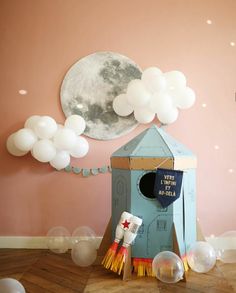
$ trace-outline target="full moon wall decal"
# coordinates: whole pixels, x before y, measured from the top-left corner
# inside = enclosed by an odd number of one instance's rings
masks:
[[[138,124],[132,114],[126,117],[119,117],[114,111],[112,105],[114,98],[118,95],[125,92],[130,81],[134,79],[140,79],[142,74],[141,70],[135,62],[125,56],[111,52],[97,52],[81,59],[73,65],[66,74],[62,83],[61,90],[61,103],[64,114],[67,117],[73,114],[81,115],[86,120],[86,128],[84,134],[89,137],[100,140],[108,140],[116,138],[126,134],[134,129]]]

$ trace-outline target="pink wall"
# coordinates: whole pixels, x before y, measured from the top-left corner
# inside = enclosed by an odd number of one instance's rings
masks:
[[[197,99],[195,106],[189,110],[182,111],[177,122],[167,128],[168,132],[192,149],[198,156],[197,200],[198,204],[198,214],[205,234],[219,234],[225,231],[235,229],[236,164],[235,156],[236,142],[235,134],[236,118],[235,87],[236,65],[236,45],[232,46],[229,42],[236,42],[236,0],[131,0],[127,1],[107,0],[39,0],[2,0],[0,5],[1,39],[1,64],[0,79],[1,83],[0,120],[1,193],[0,200],[0,235],[44,235],[51,226],[63,225],[72,231],[75,227],[86,224],[94,228],[98,235],[102,235],[110,215],[111,191],[111,178],[109,174],[86,178],[80,176],[55,171],[47,164],[39,163],[29,156],[19,158],[9,155],[5,148],[5,142],[8,135],[23,126],[24,121],[33,114],[48,115],[63,123],[65,119],[60,106],[59,91],[63,77],[70,66],[80,58],[96,51],[114,51],[128,56],[142,67],[157,66],[164,71],[178,69],[186,74],[189,85],[196,91]],[[130,134],[118,139],[106,142],[89,139],[90,151],[85,158],[75,161],[75,165],[83,167],[98,167],[109,163],[110,153],[142,131],[148,125],[139,127]],[[19,89],[26,89],[29,93],[24,96],[18,94]],[[213,21],[211,25],[205,22],[209,19]],[[206,103],[207,107],[203,108],[201,103]],[[219,145],[218,151],[213,147]]]

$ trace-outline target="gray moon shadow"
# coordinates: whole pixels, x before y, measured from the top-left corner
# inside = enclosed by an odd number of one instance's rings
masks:
[[[112,105],[114,98],[121,93],[125,93],[129,82],[134,79],[140,79],[142,73],[140,68],[129,58],[120,54],[111,52],[97,52],[81,59],[73,65],[66,74],[62,83],[60,97],[61,95],[61,106],[66,117],[75,114],[81,115],[86,120],[86,128],[84,134],[89,137],[100,140],[108,140],[120,137],[128,133],[137,127],[138,123],[132,114],[126,117],[119,117],[114,111]]]

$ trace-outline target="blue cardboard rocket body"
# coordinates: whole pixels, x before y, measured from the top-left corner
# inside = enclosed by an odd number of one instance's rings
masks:
[[[112,175],[112,231],[114,239],[116,226],[119,221],[122,212],[127,211],[143,219],[143,223],[132,246],[132,257],[143,258],[154,258],[157,253],[167,250],[173,252],[173,228],[175,231],[175,235],[178,245],[180,255],[184,257],[189,246],[196,241],[196,184],[195,180],[196,158],[194,154],[183,145],[175,140],[162,129],[156,126],[152,126],[144,131],[136,137],[113,153],[111,157]],[[179,198],[164,209],[153,193],[156,176],[156,168],[172,170],[183,170],[183,175],[180,194]]]

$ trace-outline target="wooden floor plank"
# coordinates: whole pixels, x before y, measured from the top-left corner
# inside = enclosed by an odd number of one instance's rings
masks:
[[[52,279],[47,277],[46,279],[45,276],[41,276],[38,274],[33,273],[35,272],[26,272],[23,276],[21,280],[23,281],[25,280],[30,282],[33,284],[37,285],[45,290],[48,290],[49,292],[65,293],[73,293],[80,292],[69,288],[64,287],[63,284],[61,284],[55,283],[53,277]]]
[[[179,282],[175,284],[166,284],[159,281],[155,278],[139,277],[132,275],[132,280],[123,282],[121,277],[99,265],[84,268],[76,266],[72,261],[70,253],[62,254],[55,254],[46,250],[32,250],[0,249],[0,278],[12,277],[19,280],[25,288],[27,293],[78,293],[82,292],[89,293],[137,293],[141,292],[152,293],[224,293],[229,293],[236,292],[236,264],[225,264],[218,262],[214,269],[206,274],[199,274],[190,270],[187,275],[187,282]]]
[[[117,275],[98,266],[99,267],[95,268],[91,274],[85,289],[85,293],[92,293],[99,292],[103,293],[110,292],[128,292],[141,292],[143,291],[138,291],[140,287],[148,292],[152,292],[171,293],[169,292],[182,293],[184,292],[189,293],[191,292],[196,293],[204,292],[217,293],[221,292],[224,293],[233,293],[233,287],[229,283],[222,275],[222,274],[217,267],[207,274],[201,274],[190,271],[187,275],[187,282],[179,282],[175,284],[166,284],[159,281],[155,278],[139,278],[132,275],[132,280],[127,282],[123,282]]]
[[[25,288],[27,293],[51,293],[53,292],[48,290],[44,288],[43,288],[36,284],[30,282],[30,281],[24,279],[20,279],[21,283],[24,287]]]

